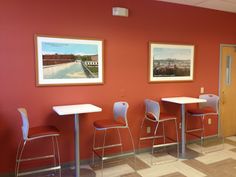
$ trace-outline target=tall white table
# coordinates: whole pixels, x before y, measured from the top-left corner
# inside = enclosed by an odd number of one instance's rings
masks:
[[[59,115],[74,115],[74,133],[75,151],[75,175],[76,177],[80,177],[81,176],[80,169],[80,154],[79,135],[79,114],[88,113],[98,112],[102,111],[102,109],[94,105],[90,104],[78,104],[76,105],[71,105],[57,106],[53,106],[53,110]]]
[[[187,158],[186,152],[186,148],[185,146],[186,142],[185,137],[185,104],[202,103],[207,101],[204,99],[195,98],[189,97],[169,97],[167,98],[162,98],[161,100],[165,102],[169,102],[182,105],[181,106],[181,150],[180,157],[183,158]]]

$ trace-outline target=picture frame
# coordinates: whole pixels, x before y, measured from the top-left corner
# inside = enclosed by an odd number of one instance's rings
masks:
[[[194,73],[194,51],[195,45],[175,44],[159,43],[155,42],[149,42],[149,82],[174,82],[193,81]]]
[[[103,84],[104,80],[104,71],[103,44],[103,40],[92,39],[88,39],[65,37],[59,37],[40,35],[35,35],[36,65],[36,86],[50,86],[73,85],[82,85],[99,84]]]

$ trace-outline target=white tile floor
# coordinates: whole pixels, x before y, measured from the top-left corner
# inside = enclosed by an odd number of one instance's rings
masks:
[[[174,161],[176,162],[167,163],[159,165],[155,165],[151,166],[152,167],[147,169],[141,170],[139,170],[138,173],[139,174],[142,176],[149,177],[158,177],[169,174],[173,173],[178,172],[186,176],[193,177],[202,177],[206,176],[206,175],[189,166],[185,164],[181,161]]]
[[[150,167],[136,171],[137,174],[144,177],[158,177],[178,172],[179,173],[187,177],[203,177],[208,176],[200,171],[184,163],[185,160],[176,160],[176,158],[168,154],[165,155],[158,158],[153,156],[149,153],[142,153],[135,156],[142,161]],[[208,150],[221,149],[220,151],[216,151],[207,153],[199,157],[195,158],[195,160],[207,165],[231,158],[236,160],[236,152],[232,151],[231,150],[236,148],[236,146],[229,144],[225,143],[223,149],[221,144],[214,147],[204,147],[206,152]],[[113,177],[135,172],[135,170],[125,163],[124,165],[121,165],[104,169],[103,174],[104,177]],[[193,144],[187,147],[197,152],[201,152],[201,145]],[[228,140],[236,142],[236,136],[227,138]],[[96,173],[98,177],[102,176],[101,170],[97,170]]]
[[[136,171],[127,164],[122,164],[124,165],[119,165],[114,167],[106,168],[104,168],[103,172],[100,170],[95,171],[96,175],[96,177],[115,177],[131,173],[135,172]]]

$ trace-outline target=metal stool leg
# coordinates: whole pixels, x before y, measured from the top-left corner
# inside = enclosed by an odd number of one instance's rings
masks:
[[[51,140],[52,140],[53,154],[54,165],[56,168],[57,164],[56,160],[56,156],[55,145],[54,138],[52,135]],[[54,170],[55,172],[56,174],[56,170]]]
[[[20,151],[19,158],[16,160],[18,161],[16,169],[16,177],[18,176],[19,172],[20,163],[24,149],[25,146],[27,141],[25,140],[24,139],[23,145]]]
[[[159,126],[159,122],[157,122],[154,132],[153,136],[152,147],[152,151],[151,164],[153,164],[153,160],[154,150],[155,140],[156,138],[155,137]]]
[[[157,122],[157,124],[155,128],[153,136],[154,136],[152,146],[152,155],[154,152],[154,148],[153,148],[155,144],[155,140],[156,138],[155,137],[159,126],[159,122]]]
[[[96,141],[96,128],[94,128],[93,142],[93,150],[92,154],[93,153],[92,159],[92,163],[94,166],[95,158],[95,154],[94,150]]]
[[[165,133],[165,127],[164,122],[162,122],[163,132],[163,139],[164,145],[166,141],[164,140],[166,140]]]
[[[135,148],[134,144],[133,137],[132,135],[129,127],[127,127],[129,132],[132,144],[133,150],[134,154],[135,152]]]
[[[205,115],[201,116],[201,130],[202,128],[201,133],[201,153],[203,153],[203,149],[204,137],[204,116]]]
[[[57,137],[55,137],[56,147],[57,151],[58,163],[60,167],[59,170],[59,177],[61,177],[61,167],[60,154],[58,143],[58,141]]]
[[[103,159],[105,152],[105,147],[104,149],[106,142],[106,135],[107,131],[105,128],[104,133],[103,141],[102,154],[102,163],[101,172],[103,177],[103,170],[104,164],[103,163]]]
[[[123,145],[121,140],[121,136],[120,133],[119,128],[116,128],[118,134],[119,142],[121,145],[122,143],[121,148],[121,153],[123,153]]]
[[[135,149],[133,138],[132,134],[129,127],[127,127],[129,132],[132,145],[133,149],[134,157],[134,166],[136,170],[136,165],[137,163],[136,162]]]
[[[166,141],[165,130],[165,125],[163,120],[162,124],[163,130],[163,142],[165,145]],[[166,146],[164,146],[164,150],[166,151]]]
[[[22,148],[21,145],[22,147],[22,142],[24,141],[20,140],[19,144],[18,144],[16,156],[15,170],[15,176],[17,176],[17,169],[19,161],[18,161],[20,149]]]
[[[140,152],[140,148],[142,135],[142,130],[145,119],[145,117],[142,121],[140,130],[139,135],[138,149],[138,152]]]
[[[202,132],[203,138],[203,144],[202,148],[204,148],[205,142],[205,116],[203,114],[202,120],[203,118],[202,123],[203,123],[202,126],[202,130],[203,134]]]

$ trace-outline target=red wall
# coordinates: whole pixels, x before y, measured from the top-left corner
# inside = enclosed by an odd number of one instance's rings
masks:
[[[0,96],[0,173],[13,172],[16,148],[21,135],[20,127],[21,123],[16,109],[23,106],[27,108],[31,126],[54,124],[63,132],[60,140],[61,156],[63,163],[74,160],[73,125],[73,116],[58,117],[52,110],[52,106],[57,105],[81,103],[91,103],[102,107],[103,112],[80,116],[81,158],[86,159],[91,158],[92,134],[92,121],[102,118],[106,118],[112,115],[112,106],[114,101],[125,100],[130,104],[128,115],[130,125],[136,144],[141,120],[143,116],[144,108],[143,102],[144,98],[158,99],[169,96],[198,96],[201,86],[205,87],[205,92],[218,93],[219,56],[219,48],[221,43],[236,43],[236,33],[235,14],[171,4],[164,3],[151,0],[136,0],[117,1],[105,0],[101,1],[91,0],[59,0],[42,0],[38,1],[26,0],[11,0],[5,1],[1,0],[0,11],[0,81],[1,85]],[[101,85],[79,86],[44,87],[36,87],[35,74],[35,59],[34,38],[35,34],[104,39],[105,84]],[[148,83],[148,41],[186,44],[195,44],[195,63],[194,67],[195,77],[193,82],[163,83]],[[119,5],[129,8],[130,14],[129,18],[113,17],[111,13],[112,7]],[[173,112],[179,116],[179,107],[172,105]],[[168,105],[161,105],[169,110]]]

